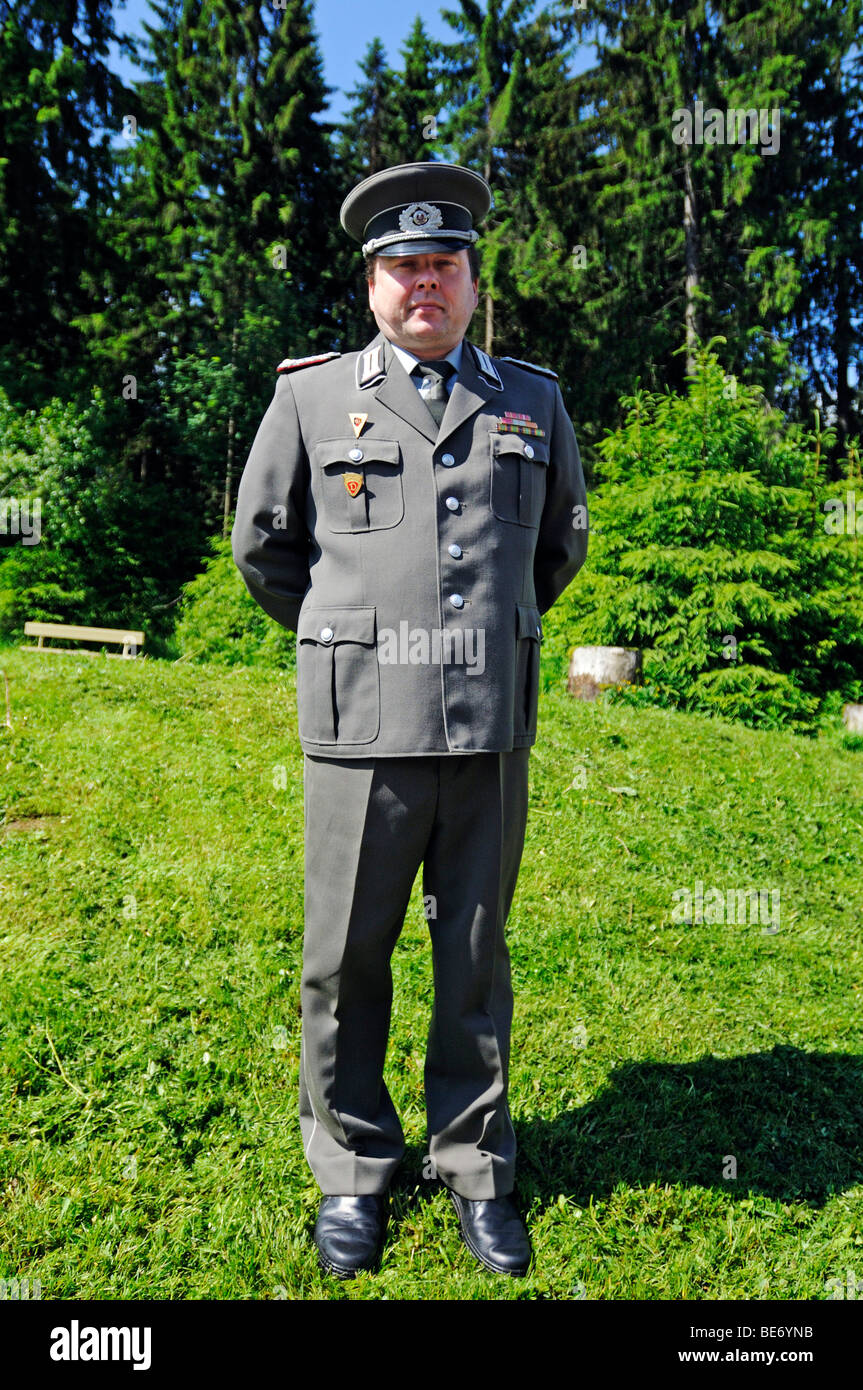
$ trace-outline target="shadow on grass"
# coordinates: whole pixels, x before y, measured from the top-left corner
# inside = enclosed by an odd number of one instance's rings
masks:
[[[863,1181],[863,1057],[845,1053],[814,1053],[779,1045],[771,1051],[724,1059],[708,1057],[684,1064],[633,1062],[618,1066],[594,1101],[550,1119],[536,1118],[516,1123],[519,1151],[517,1185],[522,1201],[554,1201],[562,1193],[584,1206],[590,1197],[606,1197],[619,1182],[639,1187],[655,1182],[712,1188],[741,1196],[751,1193],[819,1206],[834,1194]],[[731,1169],[729,1158],[736,1160],[736,1178],[722,1175]]]
[[[761,1196],[820,1207],[833,1195],[863,1181],[863,1057],[845,1053],[813,1053],[779,1045],[771,1051],[726,1059],[707,1057],[689,1063],[633,1062],[619,1066],[594,1100],[551,1119],[535,1118],[515,1123],[519,1149],[516,1185],[518,1204],[524,1211],[538,1198],[543,1207],[564,1194],[581,1205],[607,1197],[619,1183],[640,1189],[655,1183],[714,1189],[732,1197]],[[438,1180],[429,1181],[427,1151],[422,1144],[409,1143],[392,1185],[395,1224],[430,1200],[443,1187]],[[736,1162],[736,1178],[722,1177],[732,1157]]]
[[[836,1194],[863,1181],[863,1057],[843,1052],[815,1053],[779,1045],[770,1051],[723,1059],[708,1056],[688,1063],[628,1062],[616,1068],[600,1093],[585,1105],[548,1119],[539,1117],[515,1122],[519,1149],[516,1197],[521,1211],[553,1205],[562,1193],[584,1207],[591,1198],[603,1200],[620,1184],[639,1191],[652,1183],[719,1191],[733,1200],[756,1196],[819,1207]],[[430,1177],[424,1145],[409,1143],[393,1185],[389,1245],[399,1239],[406,1224],[426,1233],[424,1207],[442,1188]],[[458,1222],[452,1209],[443,1219],[454,1239]],[[476,1268],[463,1251],[461,1270],[476,1274]],[[732,1157],[736,1162],[736,1178],[722,1177]],[[562,1296],[545,1292],[540,1298]]]

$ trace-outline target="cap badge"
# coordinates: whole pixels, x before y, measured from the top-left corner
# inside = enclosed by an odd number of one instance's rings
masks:
[[[399,216],[399,227],[401,231],[422,230],[434,231],[443,226],[443,216],[439,207],[426,202],[414,202],[403,209]]]

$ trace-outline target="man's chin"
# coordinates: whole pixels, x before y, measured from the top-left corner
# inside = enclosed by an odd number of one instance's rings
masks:
[[[411,351],[418,348],[433,349],[448,342],[453,335],[445,330],[439,316],[435,316],[427,321],[420,320],[405,326],[404,333],[405,346]]]
[[[443,330],[443,322],[440,316],[434,316],[428,319],[413,320],[406,327],[406,332],[418,338],[438,338],[446,335]]]

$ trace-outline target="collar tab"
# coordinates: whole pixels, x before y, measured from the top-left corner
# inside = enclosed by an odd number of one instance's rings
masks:
[[[478,369],[487,380],[498,390],[504,390],[503,382],[491,358],[482,350],[471,344]]]
[[[358,389],[365,389],[385,378],[386,374],[384,364],[383,345],[379,343],[358,355],[356,373],[356,382]]]

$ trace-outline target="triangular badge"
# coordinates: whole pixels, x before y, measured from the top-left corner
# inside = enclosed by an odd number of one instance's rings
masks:
[[[349,417],[354,433],[355,437],[359,437],[368,419],[368,413],[363,414],[351,414]]]
[[[363,486],[363,474],[352,472],[346,472],[343,476],[346,489],[351,497],[355,497]]]

